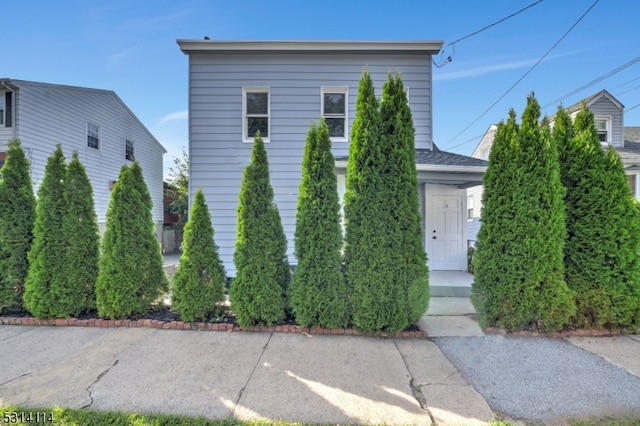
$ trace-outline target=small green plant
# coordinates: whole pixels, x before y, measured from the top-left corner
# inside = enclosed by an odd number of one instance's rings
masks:
[[[330,328],[345,327],[349,322],[348,298],[341,263],[342,232],[340,222],[340,208],[335,171],[335,162],[331,150],[331,141],[327,125],[322,119],[318,127],[314,123],[308,131],[302,167],[302,180],[300,186],[297,209],[295,236],[295,252],[298,262],[289,292],[290,305],[299,326],[325,326]]]
[[[218,248],[214,241],[214,231],[211,221],[211,217],[202,190],[198,188],[188,221],[185,227],[183,246],[183,252],[174,279],[172,294],[172,306],[180,315],[184,322],[203,321],[210,317],[216,310],[216,304],[224,300],[224,286],[226,282],[226,274],[218,253]]]
[[[237,213],[237,237],[234,258],[236,274],[229,291],[232,308],[240,325],[245,326],[260,324],[272,325],[282,321],[286,314],[286,292],[291,278],[291,274],[286,255],[287,243],[277,206],[273,202],[274,193],[269,178],[269,170],[267,154],[263,141],[259,133],[255,137],[251,160],[245,169],[239,196],[239,203]]]
[[[151,200],[139,166],[136,161],[132,167],[123,166],[116,183],[113,188],[107,214],[107,227],[102,240],[102,253],[99,264],[99,270],[96,286],[96,298],[98,313],[101,318],[128,318],[143,314],[149,311],[169,285],[163,270],[163,262],[160,247],[154,233],[155,226],[151,213]]]
[[[8,145],[5,162],[0,171],[0,313],[21,309],[23,305],[24,284],[28,271],[28,253],[31,247],[33,239],[33,228],[36,214],[35,209],[36,203],[30,176],[30,164],[27,158],[19,140],[11,140]]]
[[[65,261],[67,244],[63,232],[63,222],[66,212],[66,204],[64,196],[64,186],[66,171],[66,165],[61,145],[57,145],[56,150],[49,158],[46,165],[43,179],[38,190],[38,196],[36,208],[36,218],[34,228],[34,242],[28,255],[29,261],[29,270],[25,284],[24,303],[28,311],[38,318],[71,316],[68,308],[74,296],[71,292],[66,291]]]

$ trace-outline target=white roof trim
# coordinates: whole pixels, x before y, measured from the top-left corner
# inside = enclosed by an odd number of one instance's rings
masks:
[[[294,52],[298,51],[335,52],[371,51],[376,52],[386,51],[391,52],[411,52],[435,54],[442,50],[443,40],[423,41],[233,41],[211,40],[194,40],[178,39],[177,43],[182,51],[188,54],[196,52],[227,52],[250,51],[283,51]]]

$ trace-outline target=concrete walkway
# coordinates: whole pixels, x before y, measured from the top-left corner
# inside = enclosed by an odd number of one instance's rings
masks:
[[[107,328],[0,326],[0,405],[15,405],[40,408],[57,406],[150,413],[156,412],[217,418],[264,419],[328,423],[372,423],[434,425],[481,425],[504,415],[507,419],[552,424],[576,417],[606,415],[640,415],[640,336],[556,339],[484,336],[473,319],[473,308],[467,298],[434,298],[421,324],[430,335],[429,339],[380,339],[356,336],[319,336],[298,334],[184,331],[131,328]]]

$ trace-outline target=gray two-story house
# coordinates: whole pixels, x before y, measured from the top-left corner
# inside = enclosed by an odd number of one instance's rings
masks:
[[[57,144],[61,144],[65,157],[69,160],[73,151],[77,151],[92,184],[95,207],[101,231],[104,231],[111,189],[118,176],[120,169],[124,164],[131,165],[135,159],[140,163],[153,203],[153,218],[156,223],[156,235],[161,241],[163,220],[163,155],[166,151],[161,144],[113,91],[11,79],[0,79],[0,163],[4,161],[7,143],[13,139],[19,139],[31,164],[31,175],[36,193],[42,179],[47,159],[54,151]]]
[[[296,209],[306,135],[311,123],[323,117],[329,121],[340,196],[344,195],[346,166],[359,81],[365,66],[371,75],[379,97],[388,72],[400,71],[407,91],[415,127],[416,163],[420,185],[420,199],[423,216],[424,239],[431,270],[466,270],[466,188],[480,183],[487,165],[485,161],[438,150],[433,140],[433,123],[432,56],[440,51],[442,41],[385,42],[297,41],[242,41],[178,40],[178,45],[189,58],[189,123],[190,197],[199,188],[203,189],[211,213],[221,257],[230,276],[234,276],[233,256],[236,234],[238,197],[244,169],[250,159],[254,133],[260,129],[268,151],[271,180],[287,237],[289,261],[294,265],[293,248]]]

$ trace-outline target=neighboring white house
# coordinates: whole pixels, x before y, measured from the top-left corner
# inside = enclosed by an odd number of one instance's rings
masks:
[[[640,127],[624,127],[624,106],[606,90],[602,90],[584,99],[586,105],[593,114],[602,146],[612,146],[620,155],[627,173],[628,182],[632,191],[636,198],[640,200]],[[479,226],[482,206],[481,200],[483,191],[482,185],[467,189],[467,205],[473,205],[473,209],[469,209],[468,214],[469,230],[474,229],[476,233],[470,232],[470,240],[474,240]],[[487,159],[495,136],[496,126],[492,124],[484,135],[473,152],[471,157]],[[565,109],[574,119],[581,107],[582,101]]]
[[[160,241],[162,237],[163,209],[163,154],[167,152],[158,141],[113,91],[0,78],[0,161],[4,160],[7,143],[13,139],[19,139],[31,164],[31,175],[36,193],[43,176],[47,159],[54,152],[56,144],[61,144],[65,157],[69,160],[73,151],[77,151],[92,184],[96,211],[101,230],[104,231],[111,188],[124,164],[131,165],[135,159],[140,163],[154,205],[152,214],[156,225],[156,234]]]
[[[340,195],[344,194],[346,165],[359,81],[364,68],[368,67],[379,97],[388,72],[400,71],[407,91],[415,127],[416,163],[420,185],[420,200],[424,221],[425,243],[431,269],[450,270],[466,270],[466,188],[480,183],[486,167],[485,161],[438,150],[433,142],[432,115],[432,55],[438,54],[442,41],[392,42],[289,41],[236,41],[178,40],[179,46],[189,58],[189,123],[190,197],[202,187],[210,209],[222,260],[229,275],[234,276],[233,256],[236,234],[238,197],[244,169],[250,159],[254,132],[259,129],[264,138],[269,158],[271,180],[287,237],[289,262],[295,264],[293,239],[298,192],[305,141],[311,123],[324,116],[330,124]]]

